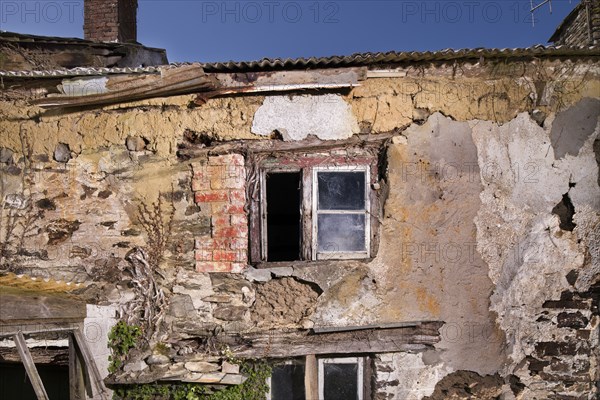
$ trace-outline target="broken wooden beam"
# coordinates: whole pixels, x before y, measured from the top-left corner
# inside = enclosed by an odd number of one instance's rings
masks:
[[[76,348],[81,357],[82,365],[87,372],[87,376],[95,394],[99,395],[99,398],[108,400],[109,397],[101,375],[91,352],[87,346],[85,339],[79,327],[72,332]]]
[[[298,141],[288,142],[267,139],[263,140],[241,140],[219,143],[212,146],[193,145],[192,144],[185,148],[179,149],[177,153],[179,157],[191,158],[222,155],[232,153],[253,153],[298,152],[325,150],[355,146],[365,148],[382,146],[382,144],[396,135],[396,133],[384,133],[371,135],[365,134],[352,136],[348,139],[338,140],[322,140],[312,137]]]
[[[26,371],[35,393],[38,400],[49,400],[48,396],[28,348],[22,332],[18,332],[13,337],[13,339],[17,348]]]
[[[110,90],[110,83],[105,83],[109,88],[104,87],[91,91],[93,94],[77,96],[55,96],[34,100],[31,103],[44,108],[66,108],[100,106],[134,101],[159,97],[163,97],[187,94],[218,89],[219,85],[215,78],[207,76],[199,65],[190,65],[176,68],[164,69],[160,75],[141,75],[127,81],[122,80],[115,84],[116,90]]]
[[[382,329],[377,328],[347,331],[321,333],[317,334],[305,331],[279,332],[274,331],[239,335],[235,336],[227,335],[217,335],[217,341],[230,347],[233,352],[237,357],[248,358],[289,358],[309,355],[338,354],[352,354],[394,352],[413,352],[427,350],[440,341],[439,329],[444,323],[437,321],[433,321],[405,327]]]
[[[69,339],[69,390],[70,400],[85,400],[85,383],[83,371],[83,366],[81,354],[78,349],[73,334],[69,334]]]
[[[0,288],[0,323],[0,335],[7,335],[8,326],[16,326],[17,330],[21,329],[17,325],[30,325],[40,327],[41,324],[56,322],[60,322],[64,325],[70,323],[74,323],[82,321],[86,316],[86,307],[85,303],[70,296],[65,294],[23,289],[4,286]],[[13,331],[9,334],[17,333]]]
[[[237,73],[218,73],[206,74],[200,64],[192,64],[161,69],[161,74],[154,73],[86,76],[63,80],[59,88],[66,94],[49,96],[44,98],[32,100],[31,103],[47,109],[103,106],[161,97],[189,94],[198,94],[196,104],[202,104],[211,97],[248,93],[289,92],[304,90],[353,88],[360,85],[360,81],[365,80],[367,76],[367,68],[363,67],[300,71],[280,71]]]

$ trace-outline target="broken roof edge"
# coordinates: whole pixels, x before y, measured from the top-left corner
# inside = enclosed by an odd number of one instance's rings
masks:
[[[287,70],[325,69],[346,67],[384,65],[414,62],[450,62],[487,59],[556,57],[600,57],[600,46],[549,46],[537,45],[526,48],[509,48],[499,49],[495,48],[453,49],[420,52],[416,51],[397,52],[357,53],[347,56],[339,56],[300,58],[271,59],[267,58],[255,61],[237,61],[206,63],[198,62],[188,62],[146,67],[105,68],[81,67],[70,69],[64,69],[29,71],[6,71],[0,70],[0,77],[33,79],[38,78],[57,78],[127,74],[139,74],[160,73],[165,70],[192,65],[197,65],[203,68],[205,73],[236,73]]]
[[[94,47],[116,48],[123,47],[134,47],[143,48],[152,51],[162,52],[166,53],[166,49],[154,47],[146,46],[138,42],[109,42],[93,41],[85,39],[72,37],[59,37],[25,34],[14,32],[0,30],[0,41],[15,43],[28,43],[71,45],[84,45]]]
[[[552,35],[548,40],[548,42],[552,43],[556,42],[563,31],[572,21],[576,18],[580,11],[580,9],[586,6],[586,2],[587,1],[583,0],[574,7],[571,11],[560,23],[557,27]]]
[[[599,55],[600,46],[583,46],[579,47],[567,46],[552,46],[536,45],[525,48],[483,48],[447,49],[432,51],[400,51],[356,53],[348,56],[339,56],[300,58],[272,59],[266,58],[257,61],[225,62],[206,63],[202,64],[206,73],[221,72],[253,72],[284,69],[329,68],[359,66],[369,66],[387,64],[400,64],[410,62],[440,62],[476,60],[489,58],[558,57],[576,57],[595,56]]]

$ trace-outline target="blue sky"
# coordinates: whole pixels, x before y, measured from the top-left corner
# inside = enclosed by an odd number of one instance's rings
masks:
[[[272,0],[240,1],[168,0],[139,0],[138,21],[138,40],[148,46],[165,48],[170,61],[201,61],[205,62],[260,59],[264,57],[299,57],[345,55],[357,52],[380,51],[437,50],[447,48],[498,47],[525,47],[535,44],[546,44],[553,31],[580,0],[552,0],[552,14],[547,3],[535,12],[535,27],[529,14],[530,0],[467,0],[463,1],[441,0],[385,0],[381,1],[347,0],[337,1],[315,0],[278,1]],[[0,30],[55,36],[83,37],[83,0],[8,1],[0,0]],[[533,0],[536,5],[543,0]]]

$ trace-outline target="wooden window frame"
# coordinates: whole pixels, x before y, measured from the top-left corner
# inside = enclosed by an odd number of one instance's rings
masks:
[[[316,217],[312,219],[312,248],[313,260],[352,259],[366,259],[370,257],[371,229],[370,217],[371,213],[370,205],[371,205],[370,165],[347,165],[341,166],[318,166],[312,168],[313,177],[312,182],[312,215]],[[365,216],[365,251],[357,251],[335,252],[330,253],[318,251],[318,217],[319,213],[318,206],[318,173],[323,171],[359,171],[365,173],[365,183],[364,187],[365,195],[365,203],[363,212]],[[327,214],[348,214],[355,215],[360,214],[362,212],[352,211],[328,210],[323,212]]]
[[[366,400],[371,398],[371,395],[367,392],[368,388],[365,384],[366,375],[370,373],[368,366],[368,357],[366,356],[316,357],[313,355],[309,355],[300,358],[285,360],[280,364],[288,365],[297,364],[304,365],[305,381],[305,395],[307,399],[312,398],[310,393],[314,393],[320,399],[324,399],[324,368],[326,363],[349,364],[357,364],[358,368],[357,373],[357,378],[358,400]],[[271,377],[267,377],[267,383],[269,390],[266,396],[266,400],[272,400],[272,384]],[[312,374],[312,368],[316,368],[316,374]]]
[[[303,358],[299,358],[297,359],[292,359],[286,360],[282,362],[277,363],[279,366],[279,364],[286,365],[304,365],[305,367],[305,376],[306,374],[306,366],[305,359]],[[266,395],[266,400],[271,400],[272,398],[272,376],[267,377],[267,384],[269,388],[269,390]]]
[[[357,400],[363,400],[365,396],[364,395],[364,357],[338,357],[334,358],[318,358],[318,387],[319,399],[324,399],[324,386],[325,382],[324,375],[325,364],[329,363],[342,364],[357,364],[358,368],[357,373]]]
[[[266,176],[270,173],[301,173],[301,204],[300,215],[302,227],[300,249],[300,259],[291,262],[307,262],[323,260],[356,260],[369,259],[372,254],[373,210],[374,202],[372,198],[374,195],[371,181],[374,169],[375,159],[371,162],[350,162],[342,164],[292,165],[283,167],[279,166],[258,166],[259,187],[258,204],[252,208],[259,215],[251,217],[251,241],[250,245],[251,259],[253,263],[279,264],[283,262],[272,262],[268,260],[267,223],[267,207]],[[318,189],[317,174],[321,171],[360,171],[365,173],[365,251],[355,252],[338,252],[334,254],[319,253],[317,244],[318,230],[316,215],[318,215],[317,202]],[[359,214],[359,212],[352,211],[348,214]],[[254,248],[258,245],[258,249]]]

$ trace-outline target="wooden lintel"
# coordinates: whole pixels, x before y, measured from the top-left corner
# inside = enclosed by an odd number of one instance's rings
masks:
[[[229,346],[236,356],[247,358],[285,358],[309,355],[338,354],[360,354],[390,352],[407,352],[422,351],[430,348],[440,340],[439,329],[443,323],[435,321],[436,322],[424,322],[417,326],[383,329],[370,329],[354,331],[313,334],[306,332],[267,332],[235,336],[219,336],[217,340]]]
[[[41,325],[47,322],[64,321],[82,321],[86,316],[86,306],[84,301],[63,294],[55,293],[48,293],[41,291],[27,290],[9,287],[3,287],[0,293],[0,335],[4,332],[3,325],[15,325],[26,323],[30,325],[36,324]]]
[[[48,396],[28,348],[22,332],[18,332],[13,337],[15,343],[28,376],[38,400],[49,400]]]
[[[77,320],[58,322],[48,322],[44,320],[40,320],[39,322],[28,320],[30,321],[25,321],[21,324],[16,324],[12,320],[10,324],[4,324],[0,322],[0,338],[12,336],[21,331],[25,335],[41,333],[56,332],[69,332],[79,327],[83,320]]]
[[[354,135],[348,139],[338,140],[322,140],[312,137],[304,140],[287,142],[276,140],[240,140],[227,142],[208,147],[192,146],[179,150],[178,155],[191,158],[220,155],[237,152],[238,153],[251,153],[292,152],[315,151],[349,147],[354,146],[363,147],[378,147],[396,135],[395,133],[381,133],[383,134],[363,135]]]

